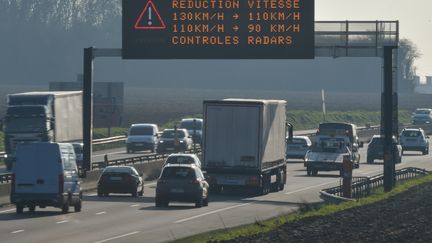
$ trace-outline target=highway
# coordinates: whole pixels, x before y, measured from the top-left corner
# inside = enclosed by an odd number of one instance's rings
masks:
[[[194,204],[170,203],[170,208],[154,208],[155,182],[147,182],[143,197],[133,198],[121,195],[103,198],[99,198],[92,192],[84,196],[83,211],[79,213],[60,214],[60,209],[51,208],[41,209],[37,208],[35,213],[26,212],[22,215],[16,216],[14,207],[5,207],[0,210],[0,233],[2,237],[2,242],[101,242],[163,242],[211,230],[235,226],[262,220],[298,209],[300,205],[306,202],[319,202],[319,190],[339,184],[338,172],[321,172],[315,177],[308,177],[301,161],[290,161],[288,165],[288,172],[287,183],[284,191],[263,196],[253,196],[252,194],[233,191],[211,196],[208,207],[194,208]],[[417,167],[432,170],[431,155],[423,156],[418,153],[406,153],[402,163],[397,165],[397,168],[408,167]],[[383,165],[378,161],[371,165],[365,164],[366,158],[366,143],[365,148],[361,149],[362,163],[360,169],[354,170],[354,176],[367,176],[382,173]]]

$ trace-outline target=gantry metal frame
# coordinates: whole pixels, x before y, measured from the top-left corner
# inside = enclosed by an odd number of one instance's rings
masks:
[[[399,21],[315,21],[315,57],[330,57],[334,58],[347,57],[377,57],[383,59],[383,87],[381,111],[382,112],[381,133],[385,136],[384,157],[384,187],[385,191],[390,191],[394,185],[395,164],[393,163],[392,152],[392,136],[397,134],[398,129],[397,104],[397,92],[395,82],[396,78],[394,74],[396,69],[393,65],[394,61],[397,56],[394,50],[398,48],[399,42]],[[105,48],[101,49],[90,47],[84,49],[83,119],[84,161],[83,166],[85,170],[91,170],[92,145],[93,109],[93,68],[94,59],[100,57],[122,57],[122,48]]]

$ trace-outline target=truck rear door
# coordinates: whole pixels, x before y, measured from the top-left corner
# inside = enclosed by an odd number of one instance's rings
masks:
[[[208,105],[206,113],[206,128],[205,147],[205,160],[208,167],[238,167],[257,168],[259,159],[259,138],[260,130],[259,126],[260,122],[260,110],[258,106],[224,105]]]

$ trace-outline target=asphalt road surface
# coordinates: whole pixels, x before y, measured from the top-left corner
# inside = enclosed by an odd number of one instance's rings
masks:
[[[210,196],[209,207],[195,208],[193,204],[173,203],[167,208],[154,208],[155,182],[147,182],[143,197],[133,198],[127,195],[121,195],[99,198],[93,193],[85,194],[82,212],[78,213],[61,214],[59,209],[49,207],[44,209],[37,208],[35,213],[29,213],[26,209],[23,215],[16,215],[14,206],[0,209],[0,228],[1,242],[135,242],[163,242],[211,230],[235,226],[258,221],[296,210],[302,203],[319,201],[319,190],[339,184],[338,172],[321,172],[315,177],[308,177],[301,161],[290,161],[288,165],[288,172],[287,183],[284,191],[263,196],[253,196],[253,194],[236,191],[229,191],[220,195]],[[413,152],[404,155],[402,164],[397,164],[397,168],[408,167],[417,167],[432,170],[431,156]],[[384,166],[379,161],[371,165],[365,164],[365,149],[361,149],[362,163],[359,169],[354,170],[354,176],[363,176],[381,174]]]

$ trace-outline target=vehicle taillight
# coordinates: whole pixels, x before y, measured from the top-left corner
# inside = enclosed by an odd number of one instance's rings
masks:
[[[15,174],[12,174],[11,177],[11,193],[15,193]]]
[[[259,185],[259,180],[257,176],[251,176],[250,178],[249,176],[248,184],[251,185]]]
[[[63,193],[64,191],[64,176],[65,175],[61,174],[60,173],[58,181],[59,185],[59,193]]]

